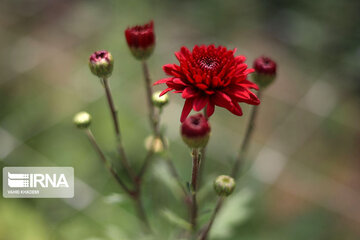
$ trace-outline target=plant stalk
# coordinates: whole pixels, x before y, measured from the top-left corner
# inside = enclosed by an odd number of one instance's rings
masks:
[[[134,202],[138,217],[142,222],[144,226],[144,230],[147,232],[151,232],[151,229],[142,204],[140,190],[140,183],[136,183],[136,190],[132,190],[128,188],[117,173],[115,169],[111,163],[107,160],[105,155],[97,143],[96,139],[95,138],[90,129],[86,129],[85,132],[90,142],[99,156],[101,161],[102,161],[108,170],[115,179],[117,182],[121,187],[131,198]]]
[[[155,113],[155,107],[152,100],[152,94],[153,94],[150,76],[147,63],[146,61],[142,61],[142,65],[144,76],[146,92],[148,105],[149,111],[149,118],[155,137],[159,137],[160,136],[159,123],[159,115]]]
[[[192,231],[195,232],[197,228],[197,220],[198,208],[196,195],[197,191],[197,185],[199,166],[199,150],[194,148],[192,152],[193,161],[192,174],[191,182],[192,192],[192,202],[191,211],[190,222],[192,227]]]
[[[149,108],[149,120],[152,128],[153,134],[155,138],[158,137],[161,141],[163,145],[164,149],[164,151],[168,151],[168,146],[166,141],[162,133],[161,133],[159,125],[160,121],[160,116],[161,110],[157,113],[156,113],[154,104],[153,103],[152,98],[152,94],[153,94],[151,81],[148,66],[146,61],[142,61],[142,66],[144,77],[146,91],[148,108]],[[185,197],[187,196],[187,192],[182,183],[175,167],[170,157],[168,155],[166,159],[166,164],[167,164],[171,174],[177,182],[183,192]],[[143,175],[147,168],[149,164],[148,162],[152,159],[150,158],[146,158],[144,162],[144,165],[141,170],[141,175]]]
[[[201,233],[199,240],[206,240],[210,232],[212,226],[218,213],[222,206],[224,199],[224,197],[220,197],[217,202],[216,206],[214,210],[210,220],[206,227],[205,228]]]
[[[235,179],[237,178],[240,170],[243,159],[245,156],[251,139],[255,125],[257,115],[259,107],[258,106],[254,106],[251,111],[251,114],[246,131],[244,139],[241,146],[232,171],[231,176]],[[257,93],[258,98],[260,99],[261,97],[261,88]]]
[[[97,143],[97,142],[91,130],[89,129],[85,129],[85,132],[90,142],[99,156],[101,161],[103,162],[106,167],[122,188],[125,192],[131,196],[135,193],[134,192],[128,188],[116,172],[113,166],[110,162],[108,162],[105,156],[105,155]]]
[[[117,111],[115,107],[113,99],[108,80],[107,78],[103,78],[102,81],[105,91],[107,99],[113,121],[115,131],[117,146],[117,150],[120,156],[121,162],[121,163],[126,170],[129,175],[132,179],[134,181],[136,180],[134,172],[130,166],[129,163],[128,159],[126,155],[124,147],[122,141],[121,135],[118,118]]]

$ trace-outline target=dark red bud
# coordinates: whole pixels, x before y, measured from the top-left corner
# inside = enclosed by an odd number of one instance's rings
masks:
[[[189,147],[193,148],[197,148],[204,147],[207,143],[208,142],[211,129],[209,123],[205,117],[200,113],[199,114],[193,115],[189,117],[182,123],[181,128],[181,134],[184,141]]]
[[[254,61],[253,69],[254,68],[257,73],[266,74],[276,75],[276,64],[272,59],[268,57],[263,56],[258,58]]]
[[[253,75],[253,80],[258,84],[260,88],[264,88],[270,85],[274,80],[276,76],[277,66],[276,62],[274,62],[271,58],[263,56],[258,58],[254,61],[254,62],[253,66],[255,70],[255,72]]]
[[[92,54],[91,55],[89,59],[89,66],[92,73],[100,78],[107,78],[111,76],[113,69],[113,65],[114,61],[112,56],[110,52],[103,50],[99,51],[97,51]]]
[[[149,57],[152,53],[154,48],[155,42],[154,25],[152,20],[148,23],[143,25],[138,25],[131,27],[127,28],[125,31],[125,36],[129,47],[134,57],[140,60],[143,60]]]

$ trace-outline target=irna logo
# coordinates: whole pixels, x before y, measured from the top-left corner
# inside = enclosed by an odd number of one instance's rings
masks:
[[[70,186],[69,185],[64,174],[60,174],[59,176],[56,174],[51,174],[53,175],[47,174],[16,174],[8,172],[8,186],[11,188],[35,188],[39,187],[46,188],[50,186],[55,188],[64,187],[68,188]]]
[[[3,196],[6,198],[72,198],[74,195],[74,171],[72,167],[5,167],[3,170]]]

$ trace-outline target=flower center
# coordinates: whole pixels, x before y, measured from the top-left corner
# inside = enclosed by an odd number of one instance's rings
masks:
[[[96,54],[96,59],[99,60],[103,59],[105,57],[106,53],[105,52],[101,52]]]
[[[191,123],[194,125],[199,125],[200,123],[200,119],[194,117],[194,118],[191,119]]]
[[[209,70],[215,70],[219,67],[219,63],[218,63],[217,59],[206,57],[204,57],[199,60],[199,64],[202,69]]]

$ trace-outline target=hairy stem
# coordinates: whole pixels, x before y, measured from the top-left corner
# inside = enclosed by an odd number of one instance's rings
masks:
[[[141,199],[140,189],[138,189],[139,191],[137,195],[135,195],[133,199],[134,201],[137,213],[137,214],[141,220],[143,224],[145,232],[151,233],[152,231],[144,208],[143,203]]]
[[[115,132],[117,144],[117,150],[120,156],[122,166],[124,167],[129,175],[132,179],[134,182],[135,180],[135,176],[134,172],[130,166],[125,151],[122,141],[120,129],[118,119],[117,111],[115,107],[110,88],[109,83],[107,78],[103,78],[102,81],[105,91],[107,99],[113,121]]]
[[[224,199],[223,197],[220,197],[217,202],[216,206],[212,214],[211,218],[209,222],[206,226],[204,230],[202,231],[200,235],[199,240],[206,240],[210,232],[211,228],[218,213],[222,206]]]
[[[197,185],[199,166],[199,153],[198,149],[193,149],[192,154],[193,159],[192,176],[191,180],[192,194],[192,200],[191,213],[190,220],[193,232],[194,231],[196,231],[197,227],[197,216],[198,210],[196,194],[197,190]]]
[[[206,152],[206,146],[202,148],[201,147],[200,154],[200,161],[201,163],[199,167],[198,182],[198,186],[201,186],[202,182],[204,169],[205,168]]]
[[[161,141],[163,145],[164,149],[164,151],[168,151],[168,146],[166,141],[162,133],[161,132],[159,126],[161,109],[158,113],[156,113],[154,104],[153,103],[152,98],[152,94],[153,94],[151,81],[147,63],[146,61],[142,61],[142,66],[144,77],[146,91],[148,108],[149,108],[149,120],[152,128],[153,134],[155,138],[158,137]],[[166,159],[166,164],[167,164],[171,174],[177,182],[178,184],[182,190],[185,196],[187,196],[187,193],[183,185],[175,167],[170,157],[168,155]],[[143,167],[142,167],[140,172],[141,176],[143,175],[147,168],[149,164],[148,162],[152,159],[147,157],[146,158]]]
[[[140,185],[138,183],[134,191],[128,188],[124,182],[122,180],[111,163],[106,159],[105,155],[97,143],[96,139],[95,138],[90,129],[86,129],[85,132],[90,142],[99,156],[101,161],[102,161],[108,170],[115,179],[117,182],[121,187],[131,198],[134,202],[138,217],[142,222],[144,226],[144,230],[147,232],[151,232],[151,229],[145,213],[141,199],[140,189]]]
[[[103,152],[97,143],[96,139],[95,138],[90,129],[86,129],[85,132],[90,142],[99,156],[101,161],[103,162],[106,167],[122,188],[125,192],[131,196],[135,193],[127,187],[120,177],[116,172],[114,168],[110,162],[108,162]]]
[[[198,185],[201,186],[203,175],[204,170],[205,166],[206,154],[206,146],[205,146],[200,150],[201,156],[201,165],[199,171],[199,175],[198,179],[199,177],[198,183],[199,181]],[[209,119],[207,115],[206,106],[203,111],[204,116],[208,121]]]
[[[236,179],[238,176],[241,165],[244,157],[245,157],[253,132],[257,115],[258,110],[259,106],[254,106],[251,111],[251,114],[246,131],[244,139],[241,146],[237,157],[233,168],[231,176]],[[261,96],[261,90],[259,90],[257,94],[257,95],[260,100]]]
[[[142,61],[142,65],[144,76],[146,91],[148,105],[149,111],[149,118],[155,137],[159,137],[160,133],[159,126],[159,116],[155,111],[155,107],[152,101],[152,94],[153,94],[150,76],[147,63],[146,61]]]

